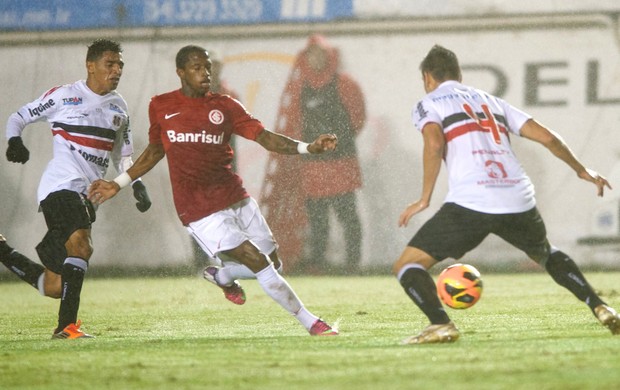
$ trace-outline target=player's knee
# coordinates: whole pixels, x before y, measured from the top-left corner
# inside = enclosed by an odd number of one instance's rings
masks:
[[[535,251],[528,253],[528,257],[543,267],[545,267],[549,259],[553,252],[558,250],[556,249],[552,249],[550,245],[546,245]]]
[[[392,271],[394,275],[398,275],[403,268],[408,265],[415,264],[422,268],[428,269],[438,262],[431,256],[425,252],[417,248],[407,246],[399,258],[395,262],[392,267]]]
[[[258,272],[268,267],[271,263],[266,255],[259,252],[257,253],[253,253],[246,258],[247,263],[246,264],[254,273]]]
[[[271,263],[267,255],[261,253],[259,249],[249,241],[246,241],[238,247],[228,251],[222,252],[225,254],[240,263],[248,267],[254,273],[258,272],[266,267]]]
[[[77,257],[87,260],[91,257],[94,250],[90,237],[87,231],[82,230],[74,232],[69,239],[66,244],[67,254],[68,256]]]
[[[87,241],[88,242],[80,242],[71,246],[67,252],[68,256],[82,258],[80,259],[88,260],[92,255],[94,250],[91,244]]]

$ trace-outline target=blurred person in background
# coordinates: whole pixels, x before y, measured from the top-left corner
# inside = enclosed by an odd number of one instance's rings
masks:
[[[152,98],[149,108],[149,144],[131,168],[113,181],[98,180],[90,186],[89,197],[95,204],[101,204],[115,195],[135,178],[144,175],[166,156],[167,158],[175,205],[179,218],[209,257],[218,259],[224,266],[209,265],[204,269],[204,278],[221,289],[228,300],[239,305],[246,303],[246,294],[236,279],[256,279],[265,292],[269,296],[294,317],[313,336],[330,336],[338,334],[337,330],[307,310],[288,283],[278,272],[282,267],[277,250],[277,244],[256,202],[247,192],[240,177],[232,171],[231,163],[233,152],[228,141],[235,134],[254,141],[269,151],[289,155],[322,153],[336,149],[337,139],[333,134],[320,134],[310,145],[269,131],[238,102],[229,96],[210,93],[211,62],[205,48],[189,45],[180,49],[176,57],[176,66],[181,88]]]
[[[28,124],[45,120],[50,123],[53,137],[53,157],[45,169],[38,188],[37,199],[49,230],[36,249],[43,265],[32,261],[8,245],[5,238],[0,234],[0,261],[10,270],[45,296],[60,299],[58,323],[52,337],[58,339],[68,339],[92,337],[81,330],[81,323],[77,318],[83,281],[93,250],[91,238],[91,226],[95,219],[95,208],[86,195],[91,182],[104,177],[111,162],[119,173],[123,172],[132,165],[133,142],[130,130],[127,104],[120,94],[116,92],[123,70],[122,47],[116,42],[99,38],[88,47],[86,58],[87,79],[66,85],[54,87],[32,102],[25,105],[9,117],[6,127],[8,142],[6,156],[9,161],[24,164],[29,160],[30,153],[22,141],[22,132]],[[141,212],[148,210],[151,203],[144,184],[136,179],[133,183],[134,196],[139,201],[136,205]]]
[[[298,54],[281,100],[276,132],[308,142],[319,134],[329,132],[338,136],[338,149],[333,153],[318,155],[306,155],[301,162],[292,162],[281,156],[271,156],[277,165],[273,172],[268,171],[266,179],[268,187],[279,186],[291,187],[286,200],[287,193],[275,191],[263,194],[263,202],[267,203],[267,220],[277,226],[276,232],[282,231],[305,243],[305,252],[301,243],[294,255],[300,255],[299,272],[322,273],[333,268],[328,262],[327,251],[330,238],[330,213],[333,211],[345,234],[337,241],[345,246],[344,273],[355,273],[360,270],[362,229],[356,199],[355,191],[362,186],[362,177],[355,140],[367,121],[364,97],[358,83],[341,70],[338,50],[329,44],[324,36],[316,34],[309,37],[306,47]],[[301,207],[293,203],[284,211],[283,204],[295,202],[304,199],[305,216],[295,211]],[[300,233],[307,219],[310,235],[305,239]]]
[[[599,196],[603,196],[605,187],[612,188],[605,178],[582,164],[558,134],[542,125],[527,114],[504,101],[483,91],[461,84],[461,71],[457,57],[452,51],[436,45],[429,52],[420,65],[426,95],[413,110],[413,120],[424,139],[423,162],[423,179],[421,196],[404,210],[399,217],[399,226],[406,226],[412,217],[429,207],[443,160],[448,172],[449,190],[441,209],[419,229],[393,266],[393,271],[406,293],[432,323],[420,333],[403,341],[407,344],[443,343],[456,341],[461,334],[444,309],[438,297],[435,283],[427,270],[447,257],[458,259],[477,246],[490,234],[495,234],[522,251],[530,258],[542,266],[558,284],[566,288],[589,307],[596,318],[614,334],[620,334],[620,315],[604,302],[589,284],[573,259],[549,242],[544,222],[536,207],[533,185],[512,150],[509,135],[519,136],[541,144],[576,172],[577,177],[595,185]]]

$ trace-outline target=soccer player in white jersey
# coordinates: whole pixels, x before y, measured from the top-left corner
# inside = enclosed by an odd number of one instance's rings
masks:
[[[24,128],[31,123],[44,120],[50,123],[53,137],[53,157],[43,173],[38,190],[37,199],[49,230],[36,249],[43,265],[36,263],[9,246],[4,237],[0,234],[0,261],[10,270],[45,296],[60,299],[58,324],[51,337],[58,339],[92,337],[82,331],[77,317],[83,281],[93,249],[91,245],[91,225],[95,220],[95,208],[86,195],[89,185],[95,180],[104,177],[109,165],[113,164],[120,174],[132,165],[133,148],[126,102],[116,90],[122,74],[123,63],[121,46],[117,42],[101,39],[93,42],[88,48],[86,59],[87,79],[50,89],[37,99],[21,108],[9,117],[6,127],[6,136],[8,140],[7,159],[12,162],[25,164],[29,159],[29,153],[21,138]],[[151,203],[144,184],[137,179],[133,184],[134,195],[137,200],[136,206],[142,213],[148,209]]]
[[[461,71],[456,54],[436,44],[422,62],[420,68],[427,94],[413,110],[413,119],[424,139],[423,162],[423,179],[421,196],[406,207],[399,217],[399,226],[406,226],[412,217],[428,208],[443,159],[447,167],[449,187],[445,202],[437,213],[420,228],[393,266],[393,271],[406,293],[432,323],[419,334],[405,339],[404,344],[439,343],[452,342],[458,339],[459,331],[443,308],[438,297],[435,284],[427,270],[447,257],[457,259],[480,244],[487,235],[495,234],[522,251],[546,269],[553,279],[587,304],[597,319],[614,334],[620,334],[620,316],[598,296],[570,257],[549,243],[544,223],[536,207],[533,185],[516,158],[509,141],[509,133],[541,144],[575,171],[578,177],[596,185],[599,196],[603,196],[605,187],[612,188],[607,180],[596,172],[583,166],[559,135],[501,99],[480,90],[461,84]]]

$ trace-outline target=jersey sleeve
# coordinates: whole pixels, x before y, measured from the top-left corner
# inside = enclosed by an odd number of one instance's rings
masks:
[[[6,137],[9,138],[22,135],[23,129],[28,125],[35,122],[46,120],[60,105],[60,103],[53,93],[62,87],[58,86],[47,91],[35,100],[23,106],[16,112],[10,116],[6,126]]]
[[[509,130],[510,131],[515,134],[520,135],[520,131],[522,126],[524,125],[526,121],[532,118],[530,115],[506,102],[503,99],[497,98],[498,105],[502,107]]]
[[[162,144],[161,135],[161,126],[157,118],[157,102],[154,97],[149,104],[149,124],[150,122],[149,131],[149,144]]]
[[[130,157],[133,153],[133,142],[130,124],[130,118],[128,114],[128,106],[124,99],[119,95],[120,100],[114,101],[125,113],[121,127],[117,130],[113,147],[111,154],[111,158],[114,166],[117,172],[121,173],[125,171],[122,166],[122,160]]]
[[[255,140],[258,135],[265,129],[264,125],[250,114],[240,102],[232,98],[229,98],[228,106],[233,119],[233,133],[234,133],[250,140]]]
[[[429,101],[425,98],[418,102],[416,106],[412,112],[412,119],[417,129],[421,132],[427,123],[436,123],[442,126],[442,121],[440,116],[433,107],[433,106]]]

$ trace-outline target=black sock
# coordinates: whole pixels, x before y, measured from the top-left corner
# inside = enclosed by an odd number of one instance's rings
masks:
[[[68,257],[63,264],[61,277],[62,291],[59,313],[58,326],[57,331],[60,331],[68,325],[72,323],[76,323],[80,300],[80,295],[88,262],[82,259],[74,257]]]
[[[431,276],[426,270],[419,268],[408,268],[401,276],[399,281],[407,294],[412,300],[424,313],[429,319],[432,324],[447,324],[450,320],[438,297],[436,286]]]
[[[574,261],[567,255],[559,250],[550,255],[545,265],[546,270],[551,276],[555,282],[564,287],[574,294],[578,299],[586,303],[592,310],[599,305],[604,303],[591,287],[583,275]]]
[[[44,267],[40,264],[36,263],[7,245],[5,242],[0,247],[0,260],[7,268],[18,276],[18,277],[32,286],[36,289],[38,289],[38,280],[40,276],[44,271]]]

